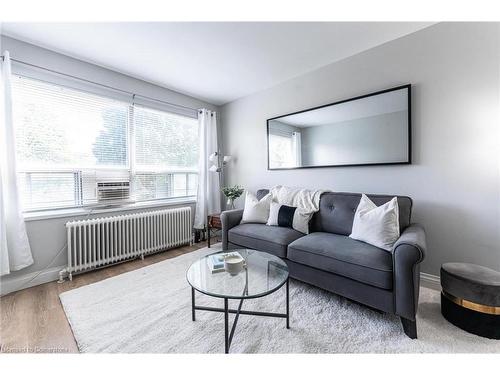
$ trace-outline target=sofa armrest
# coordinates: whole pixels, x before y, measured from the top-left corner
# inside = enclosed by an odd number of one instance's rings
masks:
[[[403,232],[392,248],[393,260],[393,273],[395,304],[395,310],[396,314],[407,319],[414,321],[418,306],[418,301],[420,281],[420,269],[419,264],[423,261],[426,251],[426,236],[423,227],[417,224],[410,224]]]
[[[426,248],[427,248],[426,241],[426,235],[423,227],[419,224],[410,224],[403,232],[393,246],[392,254],[395,254],[399,247],[405,245],[415,248],[414,249],[418,254],[418,264],[425,258]]]
[[[223,211],[220,216],[222,227],[222,242],[223,250],[228,250],[228,231],[232,228],[239,224],[242,218],[243,212],[241,208],[236,210],[231,210]]]

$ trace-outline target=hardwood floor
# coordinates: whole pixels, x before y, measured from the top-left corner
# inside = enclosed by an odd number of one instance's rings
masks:
[[[193,245],[173,249],[141,259],[131,261],[83,274],[74,276],[72,280],[59,284],[55,281],[8,294],[0,298],[0,352],[5,353],[70,353],[79,352],[68,322],[59,299],[60,293],[89,284],[171,258],[202,248],[207,245],[205,241]]]

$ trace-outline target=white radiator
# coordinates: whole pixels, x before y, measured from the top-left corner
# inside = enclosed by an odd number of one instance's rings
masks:
[[[68,250],[68,266],[66,270],[71,281],[73,272],[80,272],[132,258],[139,257],[161,250],[192,243],[192,228],[191,207],[180,208],[116,216],[70,222],[66,223]]]

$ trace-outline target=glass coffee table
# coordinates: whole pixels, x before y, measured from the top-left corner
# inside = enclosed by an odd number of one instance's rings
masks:
[[[240,315],[266,316],[286,319],[286,328],[289,328],[289,275],[288,268],[285,262],[276,256],[260,251],[248,249],[229,250],[229,252],[237,251],[245,260],[246,265],[242,271],[234,276],[224,271],[217,273],[211,273],[208,257],[212,254],[203,257],[194,262],[187,271],[187,279],[192,289],[192,320],[195,321],[196,315],[196,310],[219,312],[224,313],[225,336],[225,353],[229,353],[230,347],[238,320]],[[273,293],[280,289],[286,284],[286,313],[267,312],[242,310],[243,300],[262,297]],[[206,295],[224,300],[224,308],[195,305],[195,290]],[[229,300],[240,300],[239,304],[237,309],[229,309],[228,304]],[[229,330],[229,314],[236,314],[230,332]]]

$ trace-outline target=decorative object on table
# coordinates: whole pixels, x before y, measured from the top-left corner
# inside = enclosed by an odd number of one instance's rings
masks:
[[[478,265],[466,263],[446,263],[442,265],[440,273],[442,290],[441,297],[441,311],[443,316],[454,325],[466,331],[476,335],[493,339],[500,339],[500,272]]]
[[[217,253],[207,257],[207,265],[212,273],[224,272],[225,271],[224,266],[224,262],[225,256],[224,258],[224,253]]]
[[[206,263],[212,274],[226,271],[232,275],[235,275],[242,271],[245,263],[245,259],[236,251],[231,252],[221,252],[208,256]],[[231,264],[226,268],[226,263]]]
[[[209,259],[213,254],[201,257],[189,267],[186,277],[191,288],[192,320],[196,321],[196,310],[224,313],[224,325],[225,353],[228,353],[232,342],[240,314],[248,315],[273,317],[286,319],[286,328],[289,329],[289,273],[287,264],[280,258],[265,252],[243,249],[237,251],[246,263],[244,277],[235,277],[227,273],[215,274],[199,271],[208,265]],[[242,310],[242,305],[245,300],[263,297],[271,294],[282,288],[285,285],[285,294],[286,312],[282,313]],[[224,300],[224,308],[196,305],[195,298],[195,291],[199,292],[214,298],[220,298]],[[235,300],[239,301],[237,309],[229,309],[229,300]],[[229,325],[229,314],[236,314],[231,327]],[[218,253],[226,256],[232,253]]]
[[[241,196],[244,191],[244,189],[237,185],[229,187],[225,186],[222,190],[223,194],[225,195],[227,199],[226,208],[229,209],[233,209],[235,208],[234,203],[235,200]]]
[[[207,220],[207,245],[210,249],[211,242],[211,238],[215,237],[217,232],[222,229],[222,225],[220,217],[220,213],[216,213],[214,214],[208,215]]]
[[[244,258],[238,253],[236,252],[231,254],[227,254],[224,259],[224,267],[225,271],[229,273],[230,275],[234,276],[238,274],[243,270],[245,261]]]

